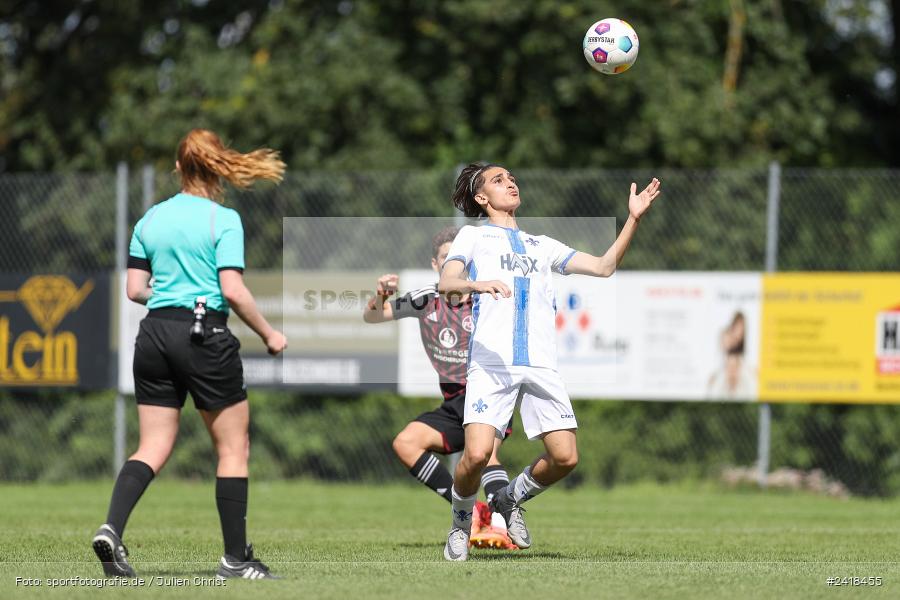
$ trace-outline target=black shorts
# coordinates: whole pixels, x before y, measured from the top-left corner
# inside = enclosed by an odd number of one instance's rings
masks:
[[[463,426],[465,401],[465,388],[462,392],[444,401],[437,409],[423,413],[414,419],[414,421],[423,423],[436,430],[441,434],[444,453],[448,454],[460,451],[465,447],[465,435]],[[504,433],[504,438],[512,432],[512,420],[510,420]]]
[[[135,346],[133,369],[136,401],[140,404],[180,408],[184,406],[186,395],[189,391],[197,409],[215,411],[246,399],[247,394],[243,379],[243,368],[239,353],[240,343],[227,328],[227,316],[211,310],[206,318],[206,334],[202,343],[192,343],[190,336],[190,327],[193,316],[191,310],[179,308],[152,309],[141,323]]]

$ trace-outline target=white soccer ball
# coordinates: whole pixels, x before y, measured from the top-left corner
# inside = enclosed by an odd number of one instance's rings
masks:
[[[583,51],[585,59],[596,70],[602,73],[611,75],[621,73],[627,70],[634,64],[639,52],[639,39],[633,28],[625,21],[615,18],[607,18],[594,23],[586,32],[583,42]]]

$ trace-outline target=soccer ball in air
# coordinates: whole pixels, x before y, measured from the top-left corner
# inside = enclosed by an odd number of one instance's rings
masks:
[[[627,22],[614,18],[607,18],[594,23],[586,32],[583,42],[583,54],[588,63],[596,70],[605,74],[617,74],[628,70],[634,63],[637,57],[639,49],[639,42],[637,34]]]

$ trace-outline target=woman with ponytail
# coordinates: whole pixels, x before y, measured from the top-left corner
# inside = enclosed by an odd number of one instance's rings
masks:
[[[177,434],[180,414],[188,391],[203,419],[218,454],[216,500],[224,541],[224,555],[220,560],[217,577],[273,578],[266,566],[252,555],[252,547],[246,541],[249,441],[249,410],[238,341],[226,326],[231,309],[264,341],[269,353],[277,356],[287,345],[285,336],[265,321],[243,281],[244,259],[244,235],[239,214],[221,204],[225,181],[238,189],[249,188],[258,178],[280,183],[285,167],[276,150],[261,149],[245,154],[227,148],[214,132],[194,128],[178,145],[175,167],[181,178],[181,192],[151,208],[136,224],[130,244],[127,275],[127,295],[132,301],[146,305],[150,312],[142,322],[136,341],[133,367],[140,433],[139,448],[121,468],[114,486],[107,519],[94,535],[93,546],[107,576],[135,577],[122,539],[127,519],[150,482],[169,459]]]

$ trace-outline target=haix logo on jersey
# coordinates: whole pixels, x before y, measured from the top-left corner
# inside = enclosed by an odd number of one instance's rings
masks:
[[[500,256],[500,265],[502,269],[510,271],[520,270],[523,276],[529,276],[527,274],[538,271],[537,263],[537,259],[526,255],[510,253]]]

